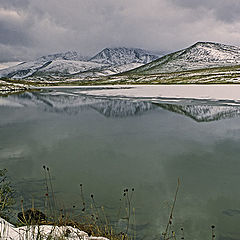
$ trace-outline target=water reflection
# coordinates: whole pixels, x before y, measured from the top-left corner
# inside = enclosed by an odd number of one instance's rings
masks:
[[[109,100],[107,101],[103,101],[92,105],[91,107],[100,113],[107,117],[123,117],[134,116],[139,115],[154,109],[157,107],[148,102],[144,102],[136,101],[136,102],[120,100]]]
[[[207,122],[216,121],[224,119],[232,118],[240,116],[240,106],[231,106],[211,105],[212,104],[204,105],[200,104],[196,105],[197,104],[193,105],[194,104],[189,105],[183,104],[185,105],[177,104],[156,103],[154,103],[158,106],[166,110],[180,114],[189,117],[194,120],[198,122]]]
[[[36,200],[36,205],[40,206],[42,202],[40,196],[44,196],[44,175],[41,170],[43,165],[49,166],[54,177],[54,189],[59,193],[67,208],[75,205],[77,209],[81,207],[81,201],[79,189],[79,183],[83,183],[86,188],[86,200],[92,192],[96,195],[97,203],[105,206],[109,214],[116,215],[115,209],[119,209],[119,199],[121,195],[121,190],[127,187],[132,187],[136,188],[133,205],[136,209],[136,227],[138,231],[138,239],[161,239],[161,234],[164,230],[169,214],[169,205],[171,205],[176,187],[177,177],[181,178],[181,185],[174,215],[174,228],[179,234],[179,230],[183,225],[186,235],[186,239],[211,239],[210,226],[215,223],[219,239],[237,239],[240,234],[238,224],[240,220],[239,208],[240,154],[240,127],[238,115],[238,107],[197,103],[167,103],[153,104],[149,101],[118,99],[91,98],[69,91],[48,91],[21,94],[0,99],[1,108],[0,129],[0,165],[8,169],[24,199],[31,204],[32,194]],[[116,224],[124,227],[127,223],[120,219]],[[197,124],[204,121],[211,122],[208,124]],[[217,121],[228,117],[229,120]]]
[[[240,210],[236,209],[227,209],[221,212],[223,213],[223,214],[231,217],[232,216],[240,215]]]
[[[43,109],[47,111],[59,113],[76,114],[89,109],[93,109],[106,117],[120,118],[125,117],[131,116],[140,115],[144,113],[157,108],[158,107],[149,102],[112,99],[113,100],[103,99],[99,99],[70,93],[66,92],[52,92],[47,94],[43,93],[24,93],[20,95],[8,97],[8,107],[17,106],[25,106],[23,107],[32,106],[36,106]],[[6,107],[6,101],[5,104]]]
[[[117,118],[140,115],[149,111],[155,110],[159,107],[163,109],[183,115],[192,119],[198,122],[208,122],[231,118],[240,116],[240,106],[223,106],[215,102],[213,105],[211,102],[204,104],[197,102],[189,104],[187,102],[174,104],[161,102],[161,101],[153,103],[149,101],[114,99],[106,99],[83,96],[78,93],[72,93],[68,91],[52,91],[45,93],[46,92],[25,93],[14,96],[9,96],[7,99],[3,98],[0,99],[0,106],[17,107],[22,107],[35,106],[41,108],[45,111],[70,114],[78,114],[83,111],[93,109],[106,117]]]

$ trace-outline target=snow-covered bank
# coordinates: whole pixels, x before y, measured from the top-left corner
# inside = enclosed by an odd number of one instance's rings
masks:
[[[113,85],[108,87],[103,85],[103,89],[96,89],[92,88],[91,91],[85,91],[81,88],[80,93],[93,96],[118,97],[139,98],[157,99],[155,98],[168,98],[191,99],[197,99],[220,100],[229,100],[240,101],[240,85]]]
[[[0,94],[3,93],[13,92],[22,91],[26,90],[30,88],[28,85],[24,84],[17,83],[13,83],[1,80],[0,81]]]
[[[45,240],[50,239],[54,239],[77,240],[108,240],[107,238],[101,237],[89,237],[87,233],[75,228],[69,226],[65,226],[61,227],[48,225],[34,226],[30,226],[16,227],[5,220],[1,218],[0,219],[0,239],[5,240],[35,240],[40,239]]]

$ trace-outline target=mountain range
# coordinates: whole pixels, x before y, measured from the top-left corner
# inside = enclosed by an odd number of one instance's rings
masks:
[[[193,83],[223,80],[227,82],[240,82],[239,74],[240,56],[240,47],[226,45],[224,44],[209,42],[198,42],[187,48],[164,56],[141,49],[120,47],[118,48],[106,48],[92,57],[87,57],[83,56],[77,52],[72,51],[44,56],[32,61],[26,62],[0,70],[0,77],[5,78],[47,81],[49,80],[53,81],[76,80],[80,79],[96,81],[100,82],[104,78],[103,83],[114,82],[121,83],[125,81],[125,83],[176,83],[184,78],[183,81],[190,80],[186,83]]]
[[[134,48],[106,48],[91,58],[83,56],[77,52],[71,51],[65,53],[61,53],[44,56],[32,61],[26,62],[7,68],[0,70],[0,77],[4,77],[8,78],[19,79],[31,77],[42,77],[44,81],[44,77],[65,77],[69,78],[74,77],[93,77],[109,75],[118,73],[126,71],[130,69],[138,67],[142,65],[150,62],[157,59],[161,55],[154,54],[148,51],[140,49]]]

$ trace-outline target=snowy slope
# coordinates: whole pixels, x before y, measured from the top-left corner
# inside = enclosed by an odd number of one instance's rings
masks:
[[[25,78],[31,76],[38,74],[48,74],[52,75],[57,74],[65,74],[63,75],[69,74],[73,74],[86,71],[90,71],[95,68],[100,69],[101,69],[107,66],[106,65],[90,62],[79,61],[67,60],[58,60],[48,61],[46,62],[41,59],[37,59],[39,60],[23,63],[16,66],[5,69],[1,71],[0,72],[0,77],[5,77],[17,79]]]
[[[96,69],[95,70],[95,71],[88,72],[79,74],[78,77],[90,76],[93,77],[98,77],[112,75],[128,71],[143,65],[145,64],[137,63],[128,63],[130,64],[116,65],[108,65],[104,64],[104,67]]]
[[[169,72],[174,72],[186,70],[190,70],[197,69],[223,66],[236,65],[240,64],[240,47],[230,46],[222,44],[217,43],[205,42],[198,42],[192,46],[174,53],[169,54],[157,60],[138,68],[131,71],[128,73],[136,73],[151,74]]]
[[[134,48],[130,48],[120,47],[118,48],[106,48],[104,49],[99,53],[90,59],[90,61],[107,64],[112,65],[120,65],[132,63],[138,63],[145,64],[157,59],[161,56],[152,53],[150,52],[142,49]]]
[[[100,69],[105,67],[107,66],[102,64],[91,62],[81,61],[63,60],[56,60],[54,61],[53,61],[48,65],[40,70],[39,72],[51,73],[57,73],[70,74],[74,74],[82,72],[89,71],[93,69]]]
[[[51,63],[51,60],[50,62],[46,62],[38,60],[37,61],[33,61],[27,62],[22,63],[16,66],[11,67],[1,70],[0,71],[0,77],[4,77],[17,79],[24,78],[30,76],[35,73],[42,68],[46,67],[47,65]]]

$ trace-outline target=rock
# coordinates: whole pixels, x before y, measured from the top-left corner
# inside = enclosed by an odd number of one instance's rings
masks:
[[[28,209],[27,211],[19,212],[18,215],[18,219],[21,223],[28,224],[34,224],[44,222],[46,221],[46,215],[40,211],[36,209]]]

